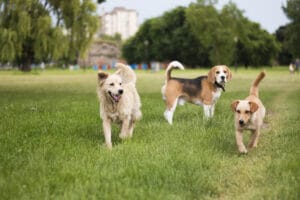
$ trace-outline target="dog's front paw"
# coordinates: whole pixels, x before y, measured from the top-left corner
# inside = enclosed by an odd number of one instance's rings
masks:
[[[171,112],[166,110],[164,113],[164,116],[166,120],[167,120],[170,125],[172,125],[172,113]]]
[[[249,150],[250,149],[254,149],[257,148],[257,145],[250,144],[251,145],[248,145]]]
[[[247,154],[247,148],[246,150],[245,146],[241,146],[243,147],[239,147],[239,153],[243,154]]]
[[[119,136],[121,139],[125,139],[129,137],[127,136],[129,135],[121,133]]]
[[[112,150],[112,143],[106,143],[104,145],[108,148],[106,149]]]

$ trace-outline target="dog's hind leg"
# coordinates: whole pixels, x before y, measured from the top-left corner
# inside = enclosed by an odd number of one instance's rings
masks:
[[[106,146],[110,149],[112,148],[111,135],[111,122],[108,120],[103,120],[103,127],[105,140]]]
[[[175,111],[177,104],[178,98],[177,98],[170,100],[168,98],[167,103],[167,108],[164,113],[164,116],[166,120],[167,120],[170,125],[172,125],[173,117],[173,115]]]

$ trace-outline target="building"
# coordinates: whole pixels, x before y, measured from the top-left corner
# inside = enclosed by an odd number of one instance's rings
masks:
[[[104,13],[102,16],[102,20],[101,29],[99,35],[104,34],[108,35],[113,36],[118,32],[121,36],[124,41],[125,40],[132,36],[137,32],[138,28],[138,15],[137,11],[131,9],[127,9],[123,7],[117,7],[112,10],[112,11],[108,13]]]
[[[111,66],[118,61],[118,57],[119,58],[121,53],[120,50],[119,46],[115,43],[111,42],[107,42],[99,40],[98,41],[94,41],[90,47],[85,58],[82,58],[78,60],[78,64],[81,66],[100,66],[104,65]]]

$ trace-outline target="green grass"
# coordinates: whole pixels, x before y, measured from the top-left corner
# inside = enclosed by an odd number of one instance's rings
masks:
[[[268,114],[258,147],[243,157],[238,154],[234,136],[233,117],[230,105],[233,100],[246,97],[251,83],[260,70],[240,70],[234,73],[233,79],[227,86],[227,91],[223,93],[216,107],[216,114],[212,120],[204,122],[202,108],[189,104],[177,107],[174,118],[174,126],[169,126],[163,117],[165,107],[160,95],[160,88],[164,81],[164,73],[138,72],[138,88],[142,101],[143,118],[137,125],[132,139],[124,141],[118,139],[119,130],[117,126],[113,126],[113,150],[109,151],[103,146],[104,141],[99,113],[99,107],[96,95],[96,72],[89,71],[83,72],[54,71],[25,74],[18,72],[0,72],[0,199],[152,199],[230,199],[299,199],[300,163],[299,135],[300,127],[300,75],[289,75],[286,69],[267,69],[267,75],[260,85],[261,98],[267,109]],[[174,75],[192,77],[206,73],[207,70],[188,70],[184,71],[174,71]]]

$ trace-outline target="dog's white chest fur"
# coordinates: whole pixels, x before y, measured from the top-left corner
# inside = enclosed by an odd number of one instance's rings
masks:
[[[213,102],[216,103],[216,101],[220,98],[222,90],[221,88],[218,88],[216,92],[213,92]]]
[[[120,113],[116,112],[112,112],[114,113],[109,113],[108,116],[113,122],[121,122],[120,117]]]

